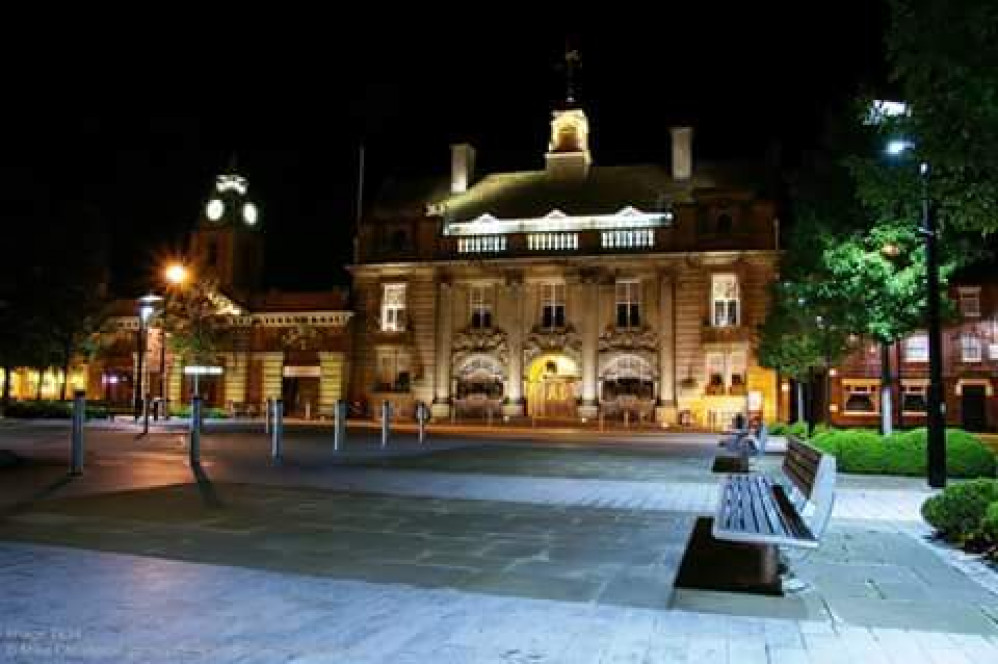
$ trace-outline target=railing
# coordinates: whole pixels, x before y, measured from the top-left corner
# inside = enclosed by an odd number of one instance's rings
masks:
[[[529,250],[534,251],[560,251],[567,250],[571,251],[578,250],[579,246],[579,234],[575,232],[550,232],[548,233],[531,233],[527,234],[527,245]]]
[[[601,231],[601,246],[604,248],[614,249],[621,248],[650,248],[655,246],[655,229],[651,228],[643,229],[625,229]]]
[[[461,237],[457,238],[457,251],[462,254],[469,253],[497,253],[506,251],[507,247],[507,237],[502,235],[486,235],[482,236],[475,236]]]

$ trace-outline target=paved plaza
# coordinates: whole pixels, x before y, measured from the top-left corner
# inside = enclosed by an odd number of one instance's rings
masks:
[[[716,448],[714,437],[676,434],[573,441],[570,434],[541,435],[534,441],[479,434],[441,433],[420,447],[410,435],[399,435],[385,451],[370,432],[356,431],[346,451],[333,454],[327,429],[289,431],[283,465],[271,464],[262,432],[224,431],[204,436],[204,463],[195,475],[187,465],[183,435],[165,430],[139,439],[130,428],[88,430],[87,465],[82,479],[65,477],[66,430],[58,425],[0,423],[0,448],[10,451],[0,463],[0,586],[0,661],[25,662],[731,662],[984,662],[998,659],[998,575],[981,563],[932,542],[917,509],[928,493],[920,479],[840,477],[835,516],[818,552],[789,564],[806,588],[780,597],[679,588],[675,580],[695,521],[714,512],[719,476],[709,471]],[[778,468],[778,454],[761,461],[761,470]]]

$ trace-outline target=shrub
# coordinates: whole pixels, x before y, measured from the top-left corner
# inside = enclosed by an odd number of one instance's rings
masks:
[[[812,433],[812,436],[816,436],[836,430],[829,425],[825,423],[819,423],[814,426]]]
[[[68,401],[64,402],[47,400],[33,401],[11,401],[5,411],[5,416],[13,418],[49,419],[70,418],[72,411],[72,403]]]
[[[852,429],[848,430],[834,430],[819,434],[809,441],[814,446],[837,457],[838,468],[843,472],[908,476],[925,476],[927,463],[927,435],[925,429],[895,433],[884,438],[871,430]],[[952,429],[947,431],[947,475],[953,478],[995,477],[995,457],[976,437],[962,430]]]
[[[982,537],[994,546],[998,546],[998,500],[989,504],[984,516],[981,521],[980,528]]]
[[[801,439],[806,439],[809,437],[807,423],[803,421],[798,421],[788,426],[787,433]]]
[[[964,543],[979,536],[983,528],[983,520],[990,511],[989,506],[998,500],[998,481],[987,479],[981,479],[953,485],[949,487],[942,493],[930,498],[923,503],[921,510],[923,518],[948,540]]]
[[[777,436],[783,436],[787,434],[788,430],[788,424],[781,422],[775,422],[769,429],[769,434]]]
[[[214,407],[202,406],[202,417],[205,419],[226,419],[230,417],[229,413],[226,409],[219,407]],[[185,417],[189,418],[191,415],[191,408],[190,404],[185,404],[180,406],[172,407],[170,411],[172,416],[181,417]]]

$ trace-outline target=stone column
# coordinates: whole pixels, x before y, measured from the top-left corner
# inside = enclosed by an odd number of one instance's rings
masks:
[[[323,417],[333,417],[332,412],[336,401],[345,397],[344,391],[347,368],[344,353],[338,352],[323,351],[318,353],[320,366],[319,404],[319,415]]]
[[[434,397],[431,409],[432,417],[437,418],[449,418],[451,406],[451,374],[452,352],[451,348],[453,327],[452,318],[452,305],[453,289],[449,283],[442,282],[438,284],[437,303],[437,322],[436,375],[434,387]]]
[[[660,424],[676,424],[678,416],[677,412],[675,366],[675,284],[672,274],[666,273],[659,277],[659,392],[656,410],[656,419]]]
[[[508,355],[508,365],[507,370],[508,376],[506,397],[510,400],[503,407],[503,414],[512,417],[522,416],[524,412],[523,385],[523,312],[525,296],[525,290],[521,282],[513,282],[506,285],[505,292],[508,299],[510,316],[507,328]]]
[[[578,414],[583,418],[595,418],[598,414],[597,388],[598,349],[599,324],[600,320],[599,279],[593,276],[586,279],[582,285],[582,297],[583,311],[579,312],[582,331],[582,396],[583,402]]]

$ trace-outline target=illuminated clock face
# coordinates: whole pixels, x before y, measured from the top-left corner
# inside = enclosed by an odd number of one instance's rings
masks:
[[[224,210],[224,205],[222,201],[218,199],[213,199],[206,205],[206,214],[209,220],[214,221],[218,221],[223,216]]]
[[[249,225],[254,225],[258,222],[259,213],[257,207],[252,203],[246,203],[243,207],[243,217],[245,222]]]

